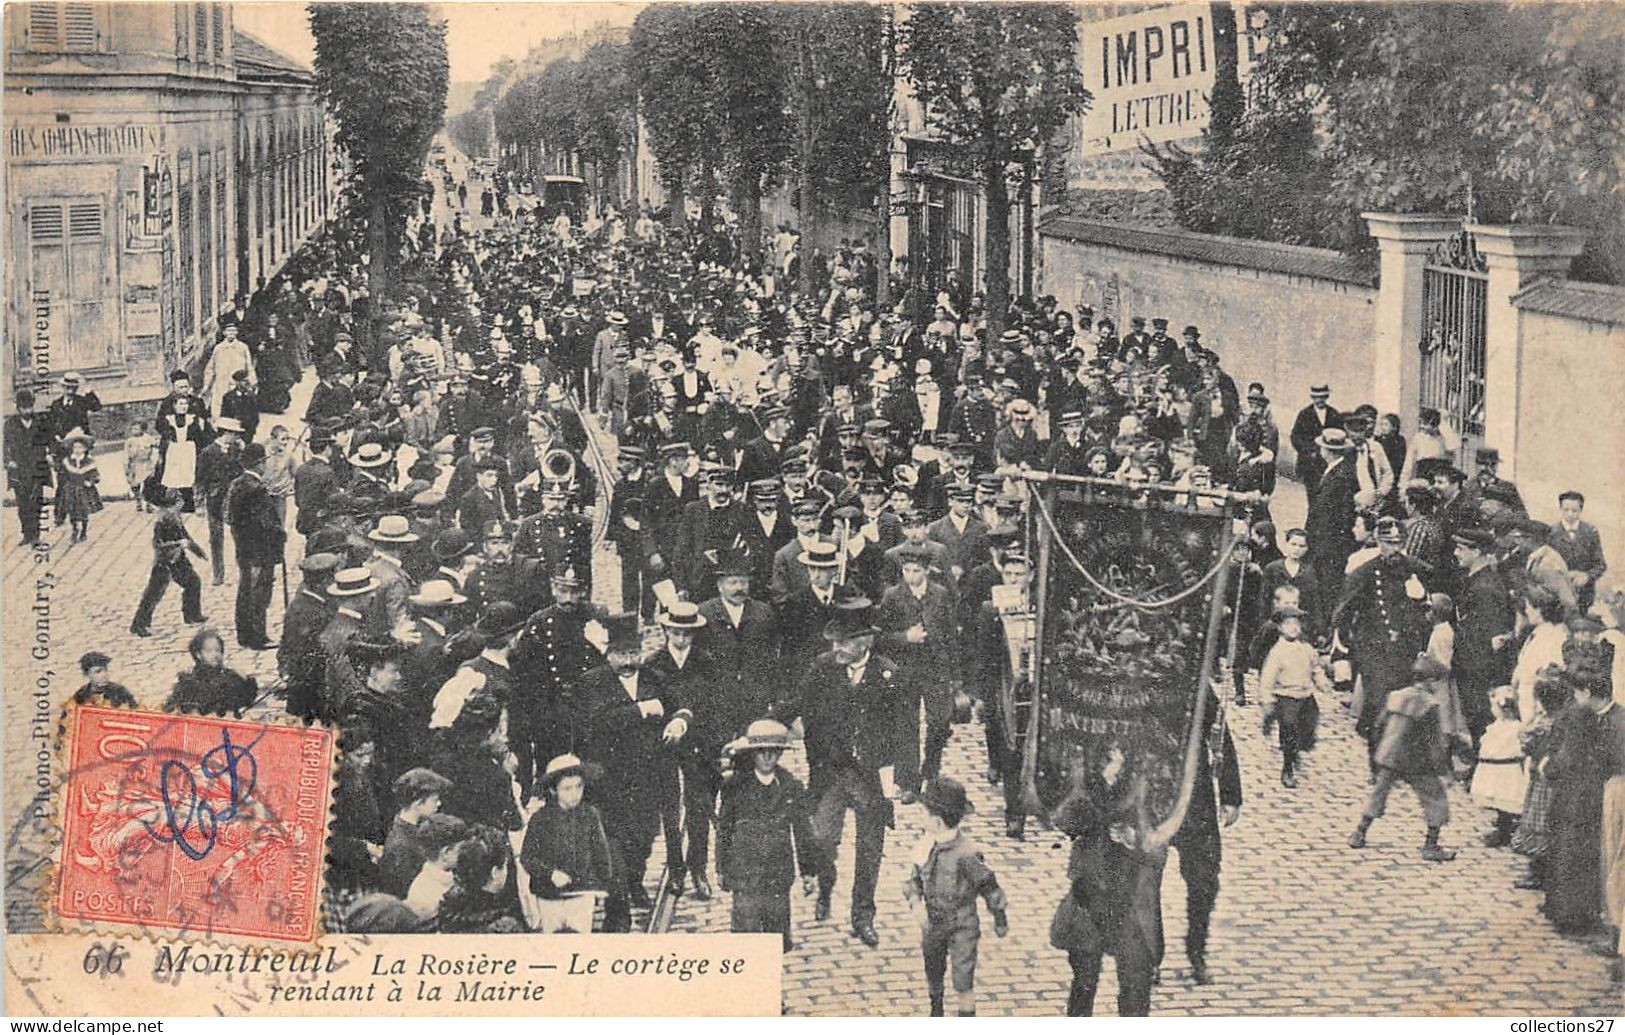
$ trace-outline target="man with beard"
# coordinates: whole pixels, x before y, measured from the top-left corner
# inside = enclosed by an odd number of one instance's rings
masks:
[[[1376,527],[1380,554],[1348,575],[1330,623],[1350,652],[1362,685],[1362,704],[1355,728],[1375,750],[1379,732],[1378,724],[1389,693],[1408,684],[1412,663],[1427,644],[1426,595],[1420,579],[1422,567],[1399,551],[1403,533],[1396,519],[1382,518]]]
[[[702,595],[713,585],[718,573],[717,564],[722,553],[739,549],[742,545],[745,515],[742,508],[734,499],[734,474],[729,468],[717,466],[701,475],[706,498],[688,504],[684,509],[675,534],[675,563],[678,585],[692,596]]]
[[[674,753],[694,719],[674,690],[642,668],[642,639],[636,614],[613,615],[604,622],[610,635],[605,663],[582,676],[574,703],[576,753],[604,768],[602,805],[606,835],[624,863],[630,903],[634,908],[650,909],[654,903],[643,883],[655,834],[664,826],[667,833],[668,869],[676,876],[682,867],[677,836],[679,805],[678,771]]]
[[[697,638],[697,645],[717,660],[722,679],[715,688],[714,722],[727,740],[739,736],[750,721],[767,714],[784,675],[778,669],[783,631],[771,606],[752,597],[751,562],[741,551],[727,550],[720,556],[714,577],[715,595],[699,605],[699,612],[707,621]]]
[[[856,846],[850,917],[852,935],[873,949],[880,941],[874,926],[875,896],[888,827],[894,826],[894,808],[881,783],[880,769],[894,764],[899,741],[908,728],[906,710],[914,698],[897,664],[872,652],[878,630],[869,618],[870,600],[858,596],[842,602],[838,613],[823,630],[831,649],[818,657],[801,679],[793,696],[778,707],[776,716],[804,730],[810,780],[809,789],[814,806],[812,826],[823,852],[815,919],[828,920],[835,881],[840,832],[847,809],[854,813]]]
[[[567,508],[570,487],[562,481],[549,480],[541,492],[542,510],[521,521],[515,541],[515,553],[538,561],[541,573],[550,574],[572,567],[578,572],[588,572],[587,591],[591,596],[592,524],[588,518]]]
[[[512,737],[518,762],[517,780],[528,795],[547,760],[572,748],[570,695],[581,676],[600,663],[601,657],[586,636],[587,625],[599,618],[600,610],[589,602],[586,585],[575,569],[567,567],[553,573],[548,584],[554,602],[529,618],[513,654],[518,690]]]

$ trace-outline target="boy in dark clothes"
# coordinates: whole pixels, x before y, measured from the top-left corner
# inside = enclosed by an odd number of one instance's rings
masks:
[[[985,899],[995,921],[995,933],[1002,938],[1008,933],[1007,900],[992,870],[986,865],[980,846],[959,833],[959,824],[972,807],[961,784],[952,779],[940,778],[929,781],[918,798],[929,817],[931,833],[919,848],[904,892],[919,925],[932,1016],[944,1016],[944,980],[950,955],[959,1016],[975,1016],[974,980],[980,934],[977,897]]]
[[[392,788],[397,807],[397,812],[386,838],[379,862],[379,890],[403,899],[413,880],[432,853],[431,848],[421,837],[420,824],[422,820],[439,812],[443,792],[452,786],[451,781],[430,769],[417,767],[404,773],[395,780]]]
[[[786,952],[792,948],[789,893],[799,869],[805,894],[813,893],[820,868],[817,843],[812,833],[805,789],[779,762],[790,741],[789,729],[774,720],[764,719],[752,722],[743,737],[727,746],[735,767],[722,786],[716,833],[716,864],[721,889],[732,893],[731,930],[735,932],[779,932]]]
[[[99,703],[114,707],[137,707],[137,700],[124,686],[110,681],[109,674],[110,657],[102,652],[92,651],[83,655],[79,662],[83,674],[88,682],[74,694],[73,702],[77,704]]]

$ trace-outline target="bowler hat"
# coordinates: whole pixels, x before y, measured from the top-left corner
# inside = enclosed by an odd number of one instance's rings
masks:
[[[473,547],[473,539],[464,529],[452,528],[441,532],[435,539],[431,547],[431,551],[435,559],[442,562],[455,560],[467,554]]]
[[[423,767],[418,767],[406,771],[396,778],[392,785],[393,798],[398,805],[410,804],[431,794],[442,793],[453,786],[453,782],[434,770]]]
[[[510,635],[525,625],[526,616],[519,606],[507,601],[496,601],[485,608],[475,625],[475,632],[483,637],[496,638]]]
[[[300,570],[307,575],[329,573],[336,571],[344,559],[338,555],[333,553],[321,552],[307,555],[299,564]]]
[[[1452,534],[1453,541],[1482,551],[1491,549],[1495,541],[1493,533],[1487,529],[1476,526],[1467,526],[1456,530]]]

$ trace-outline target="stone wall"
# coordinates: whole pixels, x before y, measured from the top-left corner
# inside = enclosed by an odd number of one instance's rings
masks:
[[[1557,494],[1575,488],[1587,496],[1585,518],[1598,526],[1614,574],[1625,578],[1625,443],[1625,418],[1619,407],[1620,386],[1625,384],[1625,324],[1617,318],[1625,306],[1625,289],[1565,283],[1534,289],[1519,297],[1522,359],[1518,390],[1517,470],[1515,479],[1532,516],[1549,522],[1557,518]],[[1598,305],[1611,295],[1616,317],[1610,321]],[[1561,314],[1526,307],[1530,303],[1569,311]],[[1565,305],[1562,295],[1579,304]]]
[[[1263,382],[1284,435],[1313,382],[1326,381],[1333,387],[1333,405],[1346,409],[1368,400],[1373,382],[1372,331],[1376,290],[1374,269],[1332,251],[1052,217],[1039,226],[1043,258],[1042,293],[1052,294],[1068,309],[1086,301],[1099,313],[1111,313],[1125,331],[1129,316],[1168,317],[1173,332],[1194,323],[1242,389],[1251,381]],[[1290,467],[1291,455],[1282,457],[1284,467]]]

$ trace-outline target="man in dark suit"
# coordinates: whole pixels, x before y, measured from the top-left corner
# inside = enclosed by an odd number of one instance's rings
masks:
[[[567,484],[550,480],[541,490],[542,510],[520,522],[515,544],[516,553],[539,560],[543,572],[550,574],[573,568],[586,585],[589,599],[591,595],[592,525],[588,518],[567,508],[569,489]],[[635,608],[636,601],[627,601],[627,606]]]
[[[310,536],[320,528],[328,502],[339,487],[337,474],[331,456],[334,440],[324,432],[314,432],[310,440],[310,458],[294,471],[295,528],[303,536]]]
[[[507,467],[500,458],[493,455],[478,461],[475,483],[464,492],[458,501],[458,525],[464,529],[476,533],[493,522],[504,522],[512,519],[512,514],[501,490],[500,480]]]
[[[1342,428],[1330,428],[1317,439],[1323,466],[1310,499],[1306,523],[1309,547],[1308,561],[1318,575],[1327,601],[1334,602],[1339,599],[1348,558],[1356,548],[1354,526],[1356,509],[1355,498],[1359,488],[1357,474],[1349,460],[1354,448]]]
[[[740,478],[748,482],[778,477],[791,425],[789,411],[782,406],[774,405],[765,408],[758,414],[763,430],[762,435],[747,442],[743,448],[743,455],[739,469]]]
[[[839,566],[838,549],[835,544],[820,540],[804,545],[799,542],[791,544],[801,551],[794,562],[803,569],[803,582],[777,605],[779,623],[783,633],[783,671],[795,679],[805,672],[816,656],[828,648],[821,631],[836,612],[839,596],[836,581]]]
[[[682,859],[675,851],[680,790],[674,748],[686,735],[694,717],[673,689],[642,669],[642,639],[636,614],[628,613],[607,618],[609,641],[605,664],[583,674],[575,695],[577,754],[603,768],[597,799],[603,811],[605,832],[625,867],[630,903],[634,908],[649,909],[654,904],[643,883],[655,834],[664,826],[667,832],[668,868],[680,875]]]
[[[875,613],[875,623],[882,631],[881,648],[903,666],[913,692],[900,734],[895,772],[903,803],[912,803],[923,779],[935,779],[940,773],[942,755],[951,734],[955,662],[960,653],[958,622],[951,593],[930,577],[931,552],[920,546],[899,546],[896,555],[903,581],[886,589]],[[923,767],[920,754],[920,703],[922,695],[927,717]]]
[[[355,401],[351,389],[342,381],[347,375],[341,364],[326,356],[317,366],[319,382],[313,391],[304,418],[307,424],[318,425],[348,416],[354,407]]]
[[[664,647],[644,664],[648,672],[677,696],[694,715],[678,752],[678,763],[683,776],[683,809],[687,848],[667,852],[680,860],[670,870],[670,884],[680,889],[685,869],[691,879],[696,900],[707,901],[713,896],[708,876],[710,828],[723,777],[720,762],[729,737],[722,725],[716,690],[725,676],[712,655],[695,646],[696,635],[708,625],[697,604],[681,600],[662,612],[658,620],[664,632]]]
[[[309,554],[299,564],[304,577],[299,589],[288,603],[283,618],[282,637],[278,652],[278,671],[285,678],[287,688],[286,707],[289,714],[302,719],[316,719],[323,714],[326,662],[319,637],[332,619],[333,606],[326,590],[343,559],[336,554],[322,552]]]
[[[699,612],[707,621],[696,637],[696,645],[715,659],[722,677],[714,689],[713,718],[708,720],[729,740],[741,735],[751,721],[768,715],[785,676],[780,670],[782,630],[771,606],[751,596],[750,560],[735,550],[721,554],[714,579],[716,595],[699,605]]]
[[[451,436],[454,442],[454,453],[460,456],[468,448],[469,436],[485,422],[486,407],[482,397],[470,389],[467,378],[460,374],[454,374],[449,382],[449,394],[441,400],[439,416],[435,433],[436,439]]]
[[[1559,496],[1561,520],[1552,526],[1548,542],[1563,558],[1569,568],[1569,577],[1575,588],[1576,606],[1582,613],[1589,610],[1594,599],[1596,582],[1607,571],[1607,564],[1597,529],[1580,518],[1586,502],[1584,494],[1570,489]]]
[[[239,645],[254,650],[265,650],[276,646],[267,638],[266,614],[271,599],[276,566],[283,563],[285,538],[280,511],[262,481],[266,451],[261,443],[251,443],[243,448],[241,455],[243,473],[232,482],[226,497],[226,519],[232,530],[239,575],[236,603],[235,626]]]
[[[645,534],[643,541],[646,581],[651,584],[666,579],[678,579],[676,544],[678,528],[685,508],[700,497],[697,485],[684,474],[693,452],[689,442],[678,442],[662,446],[659,453],[664,470],[650,480],[645,489],[643,523]]]
[[[677,584],[693,598],[703,596],[712,586],[718,575],[718,561],[724,552],[740,550],[743,545],[745,511],[733,498],[734,473],[726,467],[714,467],[703,476],[705,497],[685,506],[676,528],[674,543]]]
[[[495,430],[487,425],[470,430],[468,435],[467,452],[456,461],[446,487],[446,499],[458,505],[471,487],[476,484],[481,464],[493,459],[499,460],[497,487],[503,498],[503,504],[510,519],[517,519],[518,500],[512,471],[495,449],[496,439]]]
[[[795,536],[795,528],[781,506],[781,488],[778,479],[765,479],[750,483],[748,491],[749,506],[741,518],[742,547],[750,560],[753,587],[770,587],[776,553]]]
[[[804,730],[809,773],[809,794],[815,803],[812,826],[824,852],[815,917],[826,920],[837,875],[835,864],[845,812],[850,808],[855,818],[855,857],[850,916],[852,934],[871,948],[880,944],[873,923],[875,912],[874,894],[881,867],[887,828],[894,826],[894,806],[884,793],[879,770],[895,763],[899,738],[906,736],[908,704],[917,699],[898,664],[872,652],[878,630],[870,621],[868,600],[857,596],[843,601],[838,615],[825,627],[824,634],[832,649],[818,656],[797,685],[794,695],[779,706],[778,714],[784,721],[799,722]]]
[[[32,391],[25,388],[15,392],[16,412],[4,419],[3,444],[7,481],[14,493],[22,531],[22,545],[31,545],[39,540],[45,489],[53,484],[53,472],[50,456],[52,437],[49,421],[35,411],[36,400]]]
[[[1199,986],[1213,983],[1205,962],[1211,918],[1219,892],[1222,854],[1220,827],[1234,824],[1242,806],[1242,781],[1235,749],[1228,727],[1224,730],[1221,742],[1215,745],[1214,728],[1219,701],[1210,695],[1206,712],[1206,731],[1202,740],[1192,798],[1185,821],[1171,843],[1179,854],[1179,869],[1187,891],[1187,919],[1186,950],[1193,982]],[[1219,791],[1215,799],[1215,775]],[[1218,755],[1216,775],[1214,754]]]
[[[1313,500],[1316,487],[1325,470],[1326,464],[1316,443],[1320,436],[1327,428],[1343,428],[1343,417],[1328,404],[1330,389],[1323,383],[1310,388],[1311,402],[1297,414],[1290,436],[1290,442],[1296,453],[1295,471],[1299,480],[1303,482],[1309,498]]]
[[[929,538],[944,545],[946,552],[945,559],[955,579],[960,578],[987,555],[987,525],[972,515],[970,510],[975,494],[974,487],[957,485],[949,487],[949,512],[931,525],[928,531]]]
[[[1494,535],[1487,529],[1467,527],[1453,533],[1454,558],[1464,574],[1455,600],[1456,632],[1452,666],[1468,728],[1476,746],[1493,717],[1490,705],[1490,691],[1508,681],[1511,669],[1509,652],[1500,650],[1514,629],[1515,621],[1511,593],[1496,564]]]
[[[199,451],[196,470],[196,494],[205,507],[209,532],[209,542],[214,586],[222,585],[225,577],[224,555],[227,493],[244,470],[241,460],[243,430],[241,424],[231,417],[221,416],[216,423],[218,433],[214,441]]]

